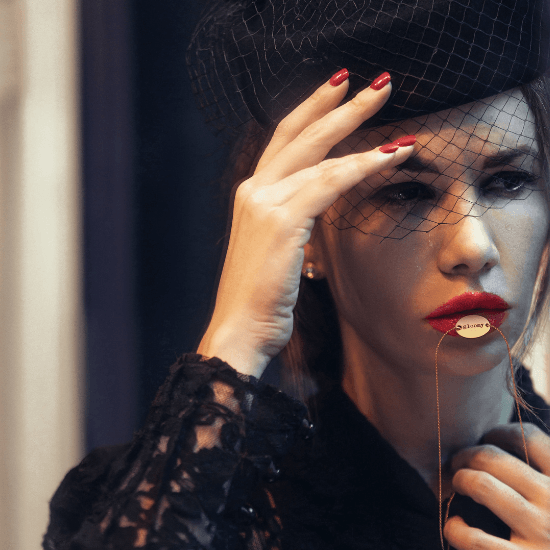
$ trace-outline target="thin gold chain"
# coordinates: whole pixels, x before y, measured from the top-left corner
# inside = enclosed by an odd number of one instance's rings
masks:
[[[444,333],[437,345],[435,355],[435,367],[436,389],[437,422],[438,446],[438,496],[439,526],[440,539],[442,550],[445,550],[443,531],[442,504],[442,460],[441,437],[440,405],[439,392],[438,363],[437,359],[439,348],[443,340],[448,333],[455,329],[455,326]],[[454,492],[451,497],[451,500],[454,496]],[[448,506],[447,515],[448,515],[449,508]]]
[[[445,543],[443,535],[443,530],[449,516],[450,506],[455,495],[454,491],[450,496],[448,503],[444,520],[442,510],[442,460],[441,437],[440,405],[439,390],[438,360],[437,360],[439,348],[443,340],[448,333],[455,329],[454,327],[443,334],[436,347],[435,360],[436,395],[437,415],[438,451],[438,497],[439,519],[439,527],[440,539],[442,550],[445,550]],[[489,325],[501,334],[506,344],[509,358],[517,413],[521,429],[524,452],[527,465],[529,465],[529,460],[523,425],[518,397],[512,358],[509,344],[505,336],[496,326]],[[450,545],[446,545],[448,550]]]

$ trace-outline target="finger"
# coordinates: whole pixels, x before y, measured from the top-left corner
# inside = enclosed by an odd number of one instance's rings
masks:
[[[353,99],[328,113],[323,117],[305,128],[297,137],[280,150],[262,170],[262,180],[267,184],[276,182],[298,171],[318,164],[324,159],[332,148],[355,130],[366,120],[373,116],[385,104],[391,92],[391,85],[389,84],[378,90],[369,87],[361,92]]]
[[[541,521],[541,512],[537,507],[529,502],[514,490],[487,472],[464,468],[457,471],[452,480],[453,489],[459,493],[470,497],[476,502],[488,508],[515,532],[521,535],[526,535],[525,530]]]
[[[469,527],[460,516],[452,516],[447,522],[444,529],[444,536],[451,546],[457,550],[470,550],[475,548],[477,550],[515,550],[515,546],[510,542],[500,538],[489,535],[480,529]]]
[[[340,195],[345,193],[364,179],[374,174],[392,167],[404,161],[413,152],[413,146],[399,148],[391,154],[380,152],[380,148],[364,153],[356,154],[341,158],[325,160],[316,166],[307,169],[289,178],[290,182],[301,179],[296,186],[296,192],[288,201],[287,206],[291,213],[309,218],[315,218],[320,215],[337,200]]]
[[[350,182],[355,180],[354,174],[350,169],[356,161],[361,163],[361,174],[365,174],[359,182],[351,184],[351,188],[377,171],[385,170],[404,161],[414,148],[400,147],[395,149],[399,151],[398,156],[379,152],[382,147],[366,152],[349,155],[332,159],[327,159],[316,166],[302,170],[280,181],[276,185],[264,186],[258,184],[255,176],[241,185],[245,194],[252,191],[257,199],[277,207],[289,202],[294,197],[303,190],[306,194],[306,201],[309,195],[314,201],[314,186],[328,177],[345,178],[341,180],[344,190],[340,193],[345,193],[350,187],[350,183],[345,183],[348,178]],[[393,143],[385,146],[394,145]]]
[[[550,437],[534,424],[528,423],[524,423],[525,441],[530,464],[534,468],[545,475],[550,476]],[[486,434],[482,441],[490,444],[495,445],[522,458],[524,457],[523,440],[520,423],[514,423],[496,427]]]
[[[255,173],[257,173],[269,163],[277,153],[293,140],[307,127],[337,107],[344,98],[349,88],[349,80],[342,80],[342,75],[348,74],[346,68],[336,74],[319,88],[307,99],[295,109],[279,123],[273,135],[256,168]]]
[[[486,472],[514,490],[530,502],[537,503],[543,498],[550,498],[550,478],[538,472],[519,459],[498,447],[491,445],[483,445],[465,449],[454,455],[451,468],[455,471],[466,468],[479,471]]]

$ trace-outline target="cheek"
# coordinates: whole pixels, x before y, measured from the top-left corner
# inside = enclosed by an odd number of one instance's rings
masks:
[[[501,210],[494,210],[487,214],[492,216],[495,221],[495,237],[500,256],[500,261],[508,284],[513,287],[520,288],[526,293],[532,290],[539,267],[540,261],[547,238],[550,222],[549,207],[542,198],[541,194],[537,193],[524,201],[513,201],[505,208]]]
[[[423,257],[426,247],[419,247],[415,241],[422,237],[425,242],[425,234],[412,234],[403,240],[386,240],[382,242],[371,235],[363,235],[356,231],[335,231],[330,253],[331,263],[327,273],[332,292],[340,315],[359,330],[363,327],[371,334],[374,328],[390,327],[394,328],[402,323],[405,318],[415,317],[412,308],[412,297],[418,294],[425,276]],[[409,314],[403,315],[404,309]]]

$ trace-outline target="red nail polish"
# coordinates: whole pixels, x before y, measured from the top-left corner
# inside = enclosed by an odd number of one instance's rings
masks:
[[[400,147],[406,147],[414,145],[416,142],[416,136],[414,135],[409,135],[400,138],[392,142]]]
[[[386,144],[381,147],[380,147],[379,151],[383,153],[393,153],[399,149],[399,145],[397,145],[394,143],[388,143],[390,144]]]
[[[349,76],[349,74],[348,70],[344,68],[339,71],[330,78],[330,84],[335,87],[338,86],[347,80]]]
[[[382,73],[377,79],[374,80],[370,86],[370,88],[371,88],[378,91],[379,90],[385,87],[391,80],[391,75],[387,72]]]

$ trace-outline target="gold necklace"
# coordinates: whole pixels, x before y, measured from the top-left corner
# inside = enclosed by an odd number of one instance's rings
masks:
[[[448,519],[451,503],[456,493],[452,493],[447,504],[447,508],[444,520],[442,510],[442,462],[441,439],[440,406],[438,365],[437,358],[440,345],[447,334],[455,329],[456,326],[444,333],[436,348],[435,360],[436,397],[437,413],[438,449],[438,495],[439,517],[439,525],[440,539],[442,550],[445,550],[445,543],[443,533],[444,527]],[[529,465],[529,460],[519,402],[518,397],[512,358],[509,344],[505,336],[497,327],[490,325],[490,327],[498,331],[503,338],[506,344],[509,358],[513,385],[514,395],[518,417],[521,429],[524,452],[527,465]],[[449,550],[450,545],[448,543],[447,550]]]

